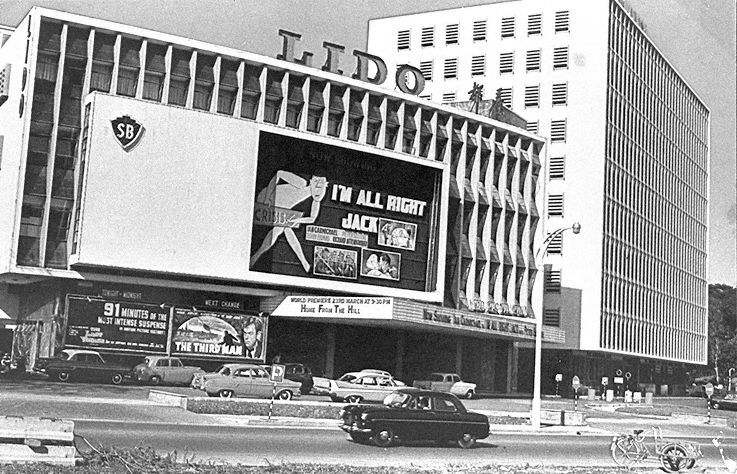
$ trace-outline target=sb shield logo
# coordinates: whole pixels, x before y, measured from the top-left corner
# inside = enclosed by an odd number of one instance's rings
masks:
[[[118,142],[125,151],[129,151],[137,145],[141,138],[145,130],[143,126],[134,119],[127,115],[111,120],[114,135]]]

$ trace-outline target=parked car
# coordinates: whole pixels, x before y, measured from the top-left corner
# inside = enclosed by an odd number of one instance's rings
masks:
[[[166,384],[174,385],[179,384],[190,385],[195,374],[204,372],[200,367],[192,366],[185,366],[179,358],[159,355],[145,356],[143,363],[136,365],[133,369],[136,375],[137,380],[142,383],[149,383],[153,385]]]
[[[78,380],[108,382],[117,385],[128,379],[132,379],[134,375],[130,367],[118,364],[106,362],[99,352],[88,350],[65,349],[55,358],[42,358],[35,364],[35,370],[45,373],[50,377],[63,382]]]
[[[210,378],[217,375],[230,375],[235,367],[241,366],[243,364],[231,363],[220,365],[220,367],[214,372],[199,373],[195,373],[191,382],[190,386],[195,389],[204,390],[204,383]]]
[[[397,389],[406,386],[403,382],[395,380],[389,376],[381,375],[370,372],[357,372],[346,374],[336,381],[330,381],[330,389],[329,394],[331,399],[336,402],[346,401],[350,403],[373,402],[379,402],[384,401],[385,397]]]
[[[348,433],[355,442],[363,443],[372,440],[375,445],[381,447],[388,447],[397,441],[422,440],[434,440],[442,444],[453,441],[463,448],[471,448],[477,440],[489,437],[489,422],[485,415],[467,411],[460,400],[450,393],[409,388],[403,388],[395,391],[385,398],[383,405],[348,405],[341,410],[341,429]]]
[[[415,380],[412,386],[423,389],[449,392],[457,396],[469,399],[473,398],[476,392],[476,384],[463,382],[458,374],[454,373],[445,373],[437,372],[431,374],[427,380]]]
[[[314,384],[312,370],[306,365],[299,363],[285,363],[285,378],[297,382],[301,383],[300,393],[303,395],[309,394]]]
[[[708,400],[709,405],[714,409],[729,410],[737,411],[737,395],[733,394],[728,394],[723,397],[713,397]]]
[[[716,376],[703,376],[694,378],[691,386],[687,387],[686,391],[689,396],[708,398],[705,391],[705,387],[708,383],[712,384],[714,391],[713,396],[718,396],[722,394],[725,386],[717,382]]]
[[[204,391],[210,396],[218,396],[223,398],[242,397],[270,398],[274,392],[276,398],[282,400],[288,400],[300,395],[301,384],[287,379],[275,384],[270,381],[269,374],[264,367],[254,364],[226,364],[230,370],[227,375],[223,373],[213,375],[204,381]]]

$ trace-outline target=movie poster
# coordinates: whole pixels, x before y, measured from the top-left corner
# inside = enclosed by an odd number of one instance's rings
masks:
[[[174,312],[171,349],[173,354],[185,357],[209,357],[222,359],[229,358],[244,360],[265,361],[268,318],[261,313],[250,314],[217,312],[192,309],[175,308]]]
[[[361,275],[366,277],[391,280],[400,280],[400,274],[401,254],[372,249],[362,249],[362,256]]]
[[[167,341],[170,312],[169,308],[165,308],[158,305],[126,301],[110,300],[94,297],[69,295],[67,301],[67,315],[68,319],[65,346],[95,349],[153,353],[165,353]]]
[[[317,275],[356,280],[357,278],[357,251],[353,250],[321,246],[315,246],[314,251],[313,264],[314,274]]]

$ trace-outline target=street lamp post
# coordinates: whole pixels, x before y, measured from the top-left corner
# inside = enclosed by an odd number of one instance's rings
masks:
[[[533,428],[539,430],[541,426],[541,370],[542,348],[542,332],[543,322],[541,309],[536,315],[535,359],[534,374],[534,385],[531,412],[531,424]],[[578,234],[581,229],[580,223],[575,222],[572,226],[558,229],[551,233],[546,238],[541,244],[535,255],[535,261],[538,262],[538,256],[545,251],[554,238],[560,235],[567,230],[572,230],[574,234]]]

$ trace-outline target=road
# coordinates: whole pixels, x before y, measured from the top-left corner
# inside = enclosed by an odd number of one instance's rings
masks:
[[[475,449],[463,450],[449,443],[446,447],[438,447],[433,443],[416,443],[389,448],[382,448],[354,443],[341,431],[333,429],[247,427],[187,426],[168,424],[151,425],[146,423],[77,421],[74,432],[82,436],[92,444],[119,447],[152,446],[162,453],[177,452],[179,456],[194,456],[191,460],[253,465],[265,465],[279,463],[348,463],[355,466],[375,466],[382,465],[434,467],[468,465],[516,465],[523,464],[542,465],[615,467],[609,452],[610,436],[547,436],[508,434],[493,435],[488,439],[479,441]],[[701,468],[718,469],[721,465],[719,454],[713,446],[704,444],[704,440],[695,440],[701,442],[705,457],[696,464]],[[733,441],[724,448],[737,453],[737,448]],[[656,460],[647,463],[656,466]]]
[[[580,466],[613,466],[608,449],[612,433],[627,431],[633,428],[646,428],[662,422],[649,419],[603,418],[598,421],[599,434],[548,434],[512,433],[499,429],[490,438],[480,441],[476,449],[462,450],[451,445],[441,449],[433,444],[415,444],[385,449],[353,443],[330,422],[325,429],[303,427],[237,426],[229,425],[216,415],[199,415],[176,408],[156,405],[147,400],[150,387],[82,384],[63,384],[43,381],[15,382],[0,380],[0,415],[10,415],[55,417],[75,420],[75,434],[82,436],[94,445],[125,447],[152,447],[162,454],[174,452],[194,455],[197,460],[261,465],[274,462],[303,463],[349,463],[355,465],[384,465],[389,464],[439,466],[451,464],[534,464]],[[696,466],[717,469],[722,465],[719,455],[710,440],[721,431],[725,431],[725,452],[737,459],[737,444],[732,427],[700,426],[664,426],[664,434],[669,437],[689,438],[701,444],[705,457]],[[469,408],[524,412],[529,410],[529,401],[517,399],[483,399],[464,402]],[[573,400],[546,399],[543,404],[549,408],[572,409]],[[701,411],[705,401],[697,399],[678,399],[677,404],[690,404],[692,411]],[[578,408],[585,409],[582,401]]]

